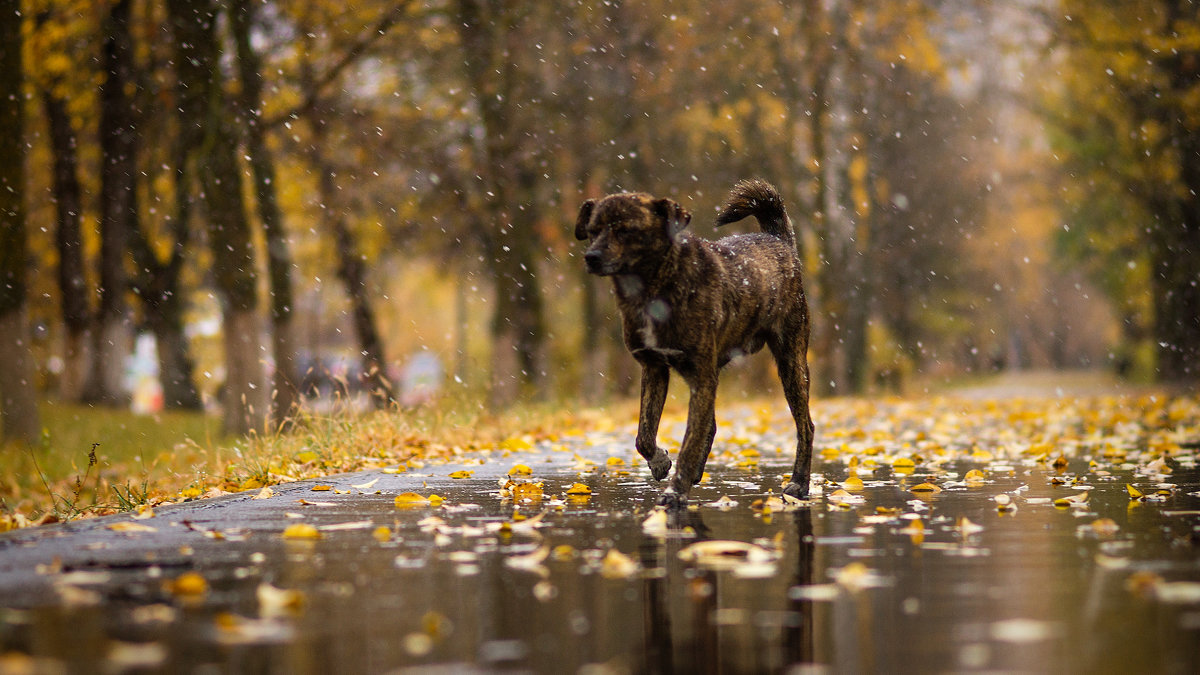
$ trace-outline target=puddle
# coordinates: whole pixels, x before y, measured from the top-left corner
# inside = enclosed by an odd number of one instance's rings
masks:
[[[616,435],[500,457],[472,466],[426,467],[427,477],[381,474],[368,491],[348,488],[372,478],[346,477],[324,493],[294,486],[233,519],[214,505],[187,522],[156,520],[157,536],[130,534],[109,543],[93,531],[75,534],[70,569],[48,571],[55,589],[0,611],[0,673],[12,664],[78,670],[196,671],[420,673],[521,670],[544,672],[777,672],[808,663],[813,671],[1200,671],[1200,477],[1194,465],[1178,466],[1168,478],[1152,479],[1119,462],[1100,474],[1081,455],[1059,464],[1031,459],[994,460],[982,481],[963,480],[980,461],[919,462],[907,476],[882,461],[853,484],[845,459],[816,460],[814,469],[831,479],[806,506],[766,501],[786,471],[787,456],[769,449],[747,462],[746,444],[727,442],[690,500],[698,509],[648,522],[657,490]],[[532,471],[516,480],[541,483],[542,500],[520,506],[500,497],[500,480],[518,462]],[[445,498],[439,506],[395,507],[396,494],[405,491]],[[314,525],[321,538],[284,540],[278,533],[292,521]],[[194,571],[205,586],[192,594],[181,577]],[[1146,500],[1160,482],[1171,486],[1168,495]],[[1132,499],[1126,484],[1142,486],[1143,500]],[[454,470],[474,471],[467,479],[449,479]],[[591,495],[566,495],[579,482]],[[30,556],[48,540],[21,548]],[[912,490],[931,481],[939,491]],[[629,464],[608,464],[610,454]]]

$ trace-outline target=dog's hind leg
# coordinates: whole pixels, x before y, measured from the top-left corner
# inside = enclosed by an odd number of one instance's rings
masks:
[[[685,502],[687,493],[695,482],[702,476],[703,466],[711,449],[716,430],[715,417],[715,398],[717,386],[717,378],[715,372],[708,375],[689,378],[690,394],[687,425],[679,453],[678,463],[671,481],[661,496],[658,503],[673,508],[681,507]]]
[[[635,445],[638,452],[648,463],[655,480],[662,480],[667,476],[671,467],[671,461],[665,450],[657,447],[657,434],[659,429],[662,411],[667,394],[670,374],[669,369],[665,364],[653,363],[643,363],[639,421]]]
[[[784,489],[784,493],[797,498],[808,497],[813,444],[814,429],[809,410],[809,374],[804,341],[788,340],[781,336],[767,342],[774,356],[786,399],[789,405],[797,430],[797,443],[793,471],[789,484]]]

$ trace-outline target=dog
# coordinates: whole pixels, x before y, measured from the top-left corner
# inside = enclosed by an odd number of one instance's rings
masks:
[[[765,345],[773,354],[798,435],[793,471],[783,493],[799,499],[808,496],[814,427],[809,412],[809,374],[807,360],[810,324],[794,230],[777,189],[763,180],[747,180],[736,183],[717,219],[718,227],[755,215],[763,232],[730,236],[713,242],[684,232],[692,215],[675,201],[642,193],[619,193],[583,202],[575,226],[575,238],[589,242],[583,257],[588,273],[611,277],[622,322],[624,343],[642,368],[639,422],[635,445],[639,454],[647,460],[655,481],[667,478],[673,462],[656,443],[671,370],[683,378],[690,390],[687,425],[674,472],[657,503],[674,509],[685,505],[689,489],[701,480],[716,431],[714,407],[720,369],[735,359],[758,351]]]

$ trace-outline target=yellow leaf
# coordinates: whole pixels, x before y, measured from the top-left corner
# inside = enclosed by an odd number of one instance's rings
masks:
[[[588,495],[592,494],[592,490],[587,485],[577,482],[567,489],[566,494],[571,495]]]
[[[405,492],[396,496],[394,500],[394,506],[399,507],[424,506],[430,504],[430,500],[423,496],[414,492]]]
[[[332,487],[328,485],[316,485],[311,488],[311,491],[328,491],[332,490]]]
[[[855,475],[850,475],[842,484],[843,488],[849,491],[858,491],[864,489],[864,484],[861,478]]]
[[[373,531],[372,535],[375,540],[382,543],[389,541],[392,537],[392,533],[391,529],[385,526],[379,526]]]
[[[508,475],[532,475],[532,468],[524,464],[516,464],[508,471]]]
[[[263,487],[252,499],[258,500],[271,498],[274,494],[272,488],[268,487]]]
[[[128,521],[123,521],[110,524],[106,527],[112,531],[129,533],[134,532],[157,532],[156,528],[145,524]]]
[[[923,492],[926,493],[936,493],[942,491],[942,488],[938,487],[938,486],[928,482],[924,482],[910,488],[910,492],[919,493]]]
[[[143,504],[137,507],[135,515],[131,516],[134,520],[143,520],[157,517],[152,507],[147,504]]]
[[[175,579],[167,583],[168,590],[175,595],[180,596],[188,596],[193,597],[205,594],[209,588],[206,579],[196,572],[186,572]]]
[[[199,497],[202,493],[200,489],[196,487],[189,487],[181,491],[180,494],[184,499],[191,499]]]
[[[295,455],[295,461],[302,464],[314,461],[320,457],[316,452],[309,450],[305,450]]]
[[[964,480],[969,483],[983,482],[986,478],[984,472],[978,469],[972,469],[964,476]]]
[[[444,498],[436,494],[430,494],[428,498],[430,505],[434,506],[438,506],[442,504],[445,500]]]
[[[469,470],[459,470],[449,474],[449,477],[455,479],[463,479],[471,477],[473,475],[473,471]]]
[[[614,457],[607,457],[606,464],[610,466],[624,465],[625,463],[624,459],[620,457],[612,456]]]
[[[288,526],[283,532],[281,536],[285,539],[294,539],[313,540],[321,538],[321,533],[315,526],[305,523],[296,523]]]
[[[505,439],[500,445],[500,449],[511,451],[519,451],[532,449],[533,445],[530,441],[524,438],[514,438]]]
[[[527,482],[525,483],[519,483],[513,486],[511,490],[514,501],[540,501],[544,496],[542,483],[535,483]]]
[[[1141,499],[1145,496],[1141,491],[1134,487],[1130,484],[1126,484],[1127,491],[1131,499]]]
[[[915,467],[915,463],[911,458],[905,457],[897,457],[892,463],[892,467],[895,469],[911,469]]]
[[[627,578],[637,573],[640,569],[640,565],[630,557],[615,549],[610,548],[602,562],[600,572],[605,578],[614,579],[622,579]]]

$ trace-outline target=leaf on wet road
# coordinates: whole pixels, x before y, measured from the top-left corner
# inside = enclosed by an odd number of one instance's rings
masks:
[[[591,495],[592,491],[590,487],[582,483],[576,482],[569,487],[566,491],[566,495]]]
[[[910,488],[909,491],[915,493],[922,493],[931,494],[941,492],[942,488],[930,482],[923,482]]]
[[[155,527],[141,523],[129,521],[122,521],[107,525],[108,529],[116,532],[129,533],[147,533],[158,532]]]
[[[259,500],[271,498],[274,494],[272,488],[268,486],[269,487],[262,487],[257,494],[252,497],[251,499]]]
[[[475,473],[471,470],[459,470],[450,473],[449,477],[453,479],[464,479],[469,478]]]
[[[627,555],[614,548],[608,550],[601,563],[600,574],[609,579],[625,579],[640,573],[641,565]]]
[[[429,498],[414,492],[405,492],[396,496],[393,504],[397,507],[415,507],[426,506],[430,504]]]
[[[527,465],[518,463],[511,467],[507,473],[511,476],[516,475],[532,475],[532,468]]]
[[[361,490],[368,490],[374,486],[381,479],[377,477],[374,479],[364,483],[351,485],[355,488]]]
[[[311,491],[331,491],[333,486],[321,484],[323,485],[316,485],[312,486]]]
[[[285,528],[281,535],[284,539],[297,540],[314,540],[322,538],[321,532],[313,525],[306,523],[295,523]]]

